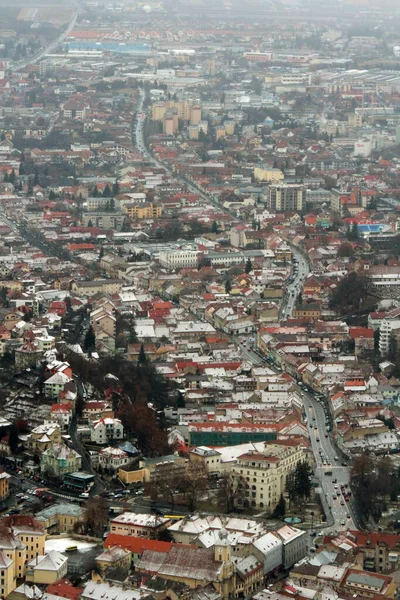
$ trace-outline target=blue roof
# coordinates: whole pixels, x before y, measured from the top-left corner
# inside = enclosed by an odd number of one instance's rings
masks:
[[[367,233],[369,232],[373,233],[377,233],[383,230],[384,229],[384,225],[380,224],[359,224],[358,226],[358,230],[363,233]]]

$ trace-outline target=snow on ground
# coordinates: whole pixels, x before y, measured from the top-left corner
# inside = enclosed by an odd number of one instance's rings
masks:
[[[66,548],[70,546],[76,546],[80,552],[85,552],[95,547],[97,545],[94,543],[74,539],[69,537],[61,537],[59,538],[47,539],[45,543],[45,552],[48,553],[52,550],[55,550],[59,552],[65,552]]]

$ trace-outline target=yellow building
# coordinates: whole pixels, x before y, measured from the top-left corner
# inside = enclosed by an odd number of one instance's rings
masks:
[[[0,501],[2,501],[6,499],[9,495],[9,480],[11,476],[7,473],[3,471],[4,472],[0,472]]]
[[[0,523],[0,556],[3,558],[0,561],[0,590],[5,590],[4,593],[0,591],[1,596],[5,597],[17,587],[17,580],[22,579],[25,575],[27,562],[34,559],[39,555],[44,554],[45,542],[45,531],[42,525],[30,515],[14,515],[13,516],[3,517]]]
[[[224,126],[218,126],[215,131],[216,139],[218,140],[225,137],[226,134]]]
[[[161,121],[164,119],[166,112],[171,111],[176,111],[179,119],[186,121],[190,120],[190,104],[186,101],[182,102],[178,101],[168,101],[166,102],[157,102],[152,105],[152,112],[151,116],[152,120],[157,121]]]
[[[126,484],[139,483],[143,483],[144,479],[144,469],[138,469],[130,471],[123,468],[119,468],[118,471],[118,478],[122,482]]]
[[[246,508],[268,509],[272,510],[278,502],[281,495],[285,490],[287,477],[294,469],[298,463],[304,461],[306,456],[303,446],[266,441],[263,452],[250,451],[238,457],[237,462],[231,469],[232,476],[239,479],[243,494],[238,500],[241,505]]]
[[[55,550],[53,550],[46,555],[40,555],[28,562],[26,570],[25,578],[27,582],[32,582],[36,584],[50,584],[62,579],[66,576],[68,559],[65,555]]]
[[[55,504],[41,511],[35,515],[36,520],[45,528],[48,535],[51,534],[68,533],[73,531],[75,525],[78,521],[82,521],[85,513],[85,509],[77,504],[69,503],[71,504],[64,503],[60,504]]]
[[[61,431],[59,427],[54,425],[41,425],[32,430],[32,431],[28,441],[28,445],[30,449],[34,452],[41,454],[50,447],[54,444],[61,444],[62,441],[61,436]]]
[[[0,551],[0,594],[1,598],[6,598],[16,587],[16,581],[14,577],[13,560],[9,558],[5,552]]]
[[[270,167],[255,167],[253,172],[255,180],[259,182],[263,181],[268,182],[278,182],[284,179],[284,175],[282,171],[278,169]]]
[[[226,120],[224,124],[225,128],[225,131],[227,135],[233,135],[235,131],[235,121],[231,120],[227,121]]]
[[[189,139],[196,140],[199,138],[199,129],[197,125],[192,125],[190,126],[189,127]]]
[[[144,202],[146,203],[139,203],[125,204],[122,209],[130,218],[139,219],[152,219],[160,217],[162,214],[162,209],[161,205],[155,205],[152,203]]]
[[[190,113],[190,124],[193,125],[198,125],[198,124],[201,120],[202,116],[202,112],[200,106],[196,105],[191,108]]]

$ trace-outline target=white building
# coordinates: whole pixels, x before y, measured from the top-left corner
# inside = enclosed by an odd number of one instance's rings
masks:
[[[91,441],[100,445],[105,444],[111,440],[123,440],[124,432],[123,426],[120,420],[108,417],[103,418],[95,421],[89,421]]]
[[[253,542],[253,552],[256,557],[264,563],[264,574],[266,575],[273,572],[273,571],[281,566],[283,562],[283,542],[281,538],[272,532],[268,532]]]
[[[71,378],[64,373],[60,372],[55,373],[55,374],[45,381],[44,385],[45,391],[45,396],[53,399],[57,399],[59,392],[64,391],[65,385],[71,381]]]
[[[111,447],[107,447],[99,451],[99,465],[103,468],[110,468],[116,470],[121,467],[130,463],[132,459],[129,456],[126,452],[118,448]]]
[[[304,558],[307,553],[307,532],[288,525],[285,525],[276,532],[281,539],[283,544],[283,565],[284,569],[289,569],[296,563]]]
[[[381,323],[379,331],[379,349],[382,356],[387,356],[390,348],[390,342],[391,336],[393,331],[400,328],[400,319],[396,319],[384,318]]]
[[[169,270],[180,269],[186,267],[192,267],[197,266],[198,262],[198,258],[199,252],[195,251],[182,249],[183,250],[175,250],[160,252],[159,259],[160,265]]]

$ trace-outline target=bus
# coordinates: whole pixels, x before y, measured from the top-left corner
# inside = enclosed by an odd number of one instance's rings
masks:
[[[181,520],[186,518],[185,516],[179,515],[163,515],[163,518],[173,520]]]

